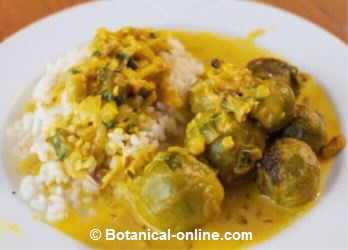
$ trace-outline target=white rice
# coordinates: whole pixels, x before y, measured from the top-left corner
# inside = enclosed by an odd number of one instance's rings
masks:
[[[162,57],[168,64],[171,68],[171,73],[169,76],[169,82],[173,85],[179,90],[181,94],[185,96],[188,91],[197,80],[197,77],[204,72],[204,66],[198,61],[194,58],[188,53],[183,45],[179,40],[173,39],[169,39],[168,42],[173,49],[168,53],[162,53]]]
[[[22,179],[19,189],[19,193],[23,200],[27,201],[32,209],[38,212],[41,212],[46,220],[52,222],[58,220],[63,219],[65,215],[65,211],[67,207],[62,185],[70,180],[68,178],[63,172],[59,162],[47,162],[42,165],[39,174],[35,176],[28,175]],[[52,186],[53,184],[55,188],[46,188]]]
[[[57,82],[57,81],[62,75],[65,72],[75,65],[79,61],[89,56],[90,52],[85,45],[84,47],[75,49],[68,53],[62,57],[57,59],[55,63],[47,65],[46,70],[44,74],[38,82],[34,90],[33,95],[34,99],[40,102],[45,103],[48,97],[49,97],[49,93],[52,88]]]
[[[39,174],[35,176],[27,175],[20,182],[19,193],[23,200],[27,202],[33,210],[40,213],[45,220],[52,222],[63,219],[66,215],[69,206],[77,208],[83,203],[91,203],[99,190],[98,186],[88,178],[82,181],[73,180],[65,174],[60,162],[50,160],[54,152],[50,144],[45,141],[45,132],[50,124],[60,116],[64,116],[73,111],[65,93],[63,93],[61,103],[48,109],[41,105],[46,103],[50,95],[50,91],[62,75],[79,61],[90,54],[85,47],[73,51],[60,58],[53,64],[48,65],[46,71],[35,87],[32,98],[39,104],[34,113],[27,113],[8,130],[8,134],[16,143],[13,152],[16,157],[20,156],[24,157],[30,153],[36,153],[42,163]],[[138,136],[121,131],[116,129],[108,134],[109,140],[106,147],[106,151],[111,154],[120,149],[125,156],[133,154],[147,146],[152,145],[158,148],[161,143],[165,141],[169,133],[174,134],[180,132],[180,124],[178,124],[178,114],[173,114],[164,104],[158,103],[156,107],[150,107],[149,111],[155,115],[155,119],[143,125],[143,129]],[[186,52],[184,46],[177,40],[171,38],[169,42],[172,47],[171,51],[161,55],[171,68],[171,72],[168,78],[169,82],[184,96],[197,79],[199,75],[203,73],[203,65]]]

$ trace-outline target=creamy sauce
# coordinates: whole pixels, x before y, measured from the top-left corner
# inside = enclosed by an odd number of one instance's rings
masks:
[[[16,224],[11,223],[3,220],[0,220],[0,236],[1,236],[7,231],[9,231],[17,235],[19,235],[21,234],[21,230],[19,226]]]
[[[67,219],[53,226],[74,238],[94,248],[100,249],[104,248],[113,249],[218,249],[240,249],[268,239],[288,226],[312,207],[317,201],[295,209],[287,209],[277,206],[267,199],[260,196],[254,184],[250,183],[226,190],[226,197],[222,215],[202,228],[203,231],[232,232],[253,232],[253,241],[197,241],[193,242],[171,241],[93,241],[89,239],[89,231],[93,228],[98,228],[102,230],[106,228],[113,228],[119,231],[144,231],[144,228],[139,225],[127,206],[126,202],[116,201],[112,198],[111,190],[105,191],[95,204],[96,215],[84,218],[73,211]],[[257,47],[254,41],[263,31],[254,32],[246,38],[226,38],[210,33],[188,33],[175,31],[174,33],[184,44],[189,51],[197,58],[201,60],[207,65],[213,57],[232,62],[243,66],[252,59],[263,56],[275,56],[268,51]],[[340,133],[339,124],[332,105],[323,91],[314,83],[310,81],[304,89],[299,101],[302,102],[308,99],[312,106],[323,114],[327,122],[329,138]],[[331,161],[321,162],[321,184],[323,188],[326,175],[331,165]]]

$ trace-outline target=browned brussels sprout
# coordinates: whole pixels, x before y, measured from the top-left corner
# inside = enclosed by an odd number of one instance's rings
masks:
[[[293,137],[304,141],[311,146],[314,151],[318,154],[320,150],[323,146],[327,144],[327,137],[326,124],[324,119],[321,114],[313,110],[306,106],[302,105],[298,105],[295,114],[295,118],[284,131],[283,134],[286,137]]]
[[[257,108],[251,113],[252,117],[259,121],[268,132],[274,132],[281,129],[287,125],[289,121],[293,118],[295,106],[295,97],[293,92],[289,85],[271,80],[265,80],[270,91],[269,95],[265,97],[260,99]]]
[[[277,141],[267,150],[257,171],[258,172],[257,181],[258,187],[262,194],[266,195],[280,205],[286,207],[293,207],[305,204],[305,203],[315,199],[319,190],[320,174],[320,168],[318,159],[312,149],[305,142],[292,138],[282,138]]]
[[[184,148],[172,147],[165,152],[159,153],[150,164],[146,167],[143,175],[138,177],[132,186],[134,201],[137,212],[142,219],[150,226],[158,230],[165,230],[170,229],[176,231],[188,231],[205,224],[209,220],[220,212],[221,203],[224,196],[224,190],[214,171],[191,155]]]
[[[210,164],[218,170],[219,176],[225,183],[233,183],[237,178],[246,174],[255,166],[255,162],[261,159],[265,143],[265,133],[257,127],[253,126],[254,125],[247,121],[243,123],[240,123],[236,126],[226,135],[221,136],[210,145],[209,145],[207,154]]]
[[[297,68],[285,62],[278,59],[272,58],[259,58],[249,62],[247,65],[247,68],[252,71],[253,75],[262,79],[273,79],[277,81],[277,82],[281,82],[289,84],[292,88],[295,94],[297,95],[299,91],[300,85],[300,78],[299,73]]]

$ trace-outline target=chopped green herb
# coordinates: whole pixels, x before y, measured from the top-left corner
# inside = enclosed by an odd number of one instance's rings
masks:
[[[70,152],[69,148],[65,145],[64,144],[59,148],[61,149],[57,152],[58,160],[64,160],[70,153]]]
[[[128,56],[126,53],[120,52],[116,54],[116,58],[120,60],[120,61],[124,61]]]
[[[99,68],[97,71],[97,79],[98,83],[102,83],[107,79],[108,75],[108,70],[105,66],[104,68]]]
[[[77,74],[82,72],[80,69],[76,68],[71,68],[71,73],[73,74]]]
[[[215,60],[214,58],[211,62],[211,66],[217,69],[220,68],[221,64],[220,60],[215,58]]]
[[[215,131],[215,126],[217,121],[220,114],[221,113],[215,113],[208,121],[201,126],[200,127],[199,129],[202,134],[206,135],[210,133],[214,129]]]
[[[230,104],[226,98],[224,98],[221,103],[221,107],[228,112],[235,112],[235,111],[234,107]]]
[[[212,128],[211,124],[210,123],[206,123],[202,125],[199,129],[202,134],[205,134],[209,132]]]
[[[104,90],[101,92],[101,96],[103,100],[108,101],[113,101],[113,97],[114,99],[112,92],[109,90]]]
[[[171,170],[175,170],[177,168],[181,165],[179,160],[176,154],[171,154],[167,156],[164,160],[167,165],[168,165]]]
[[[100,57],[101,56],[101,52],[99,51],[94,51],[92,54],[92,56],[96,57]]]
[[[125,103],[126,101],[126,100],[125,96],[121,95],[119,96],[114,97],[114,99],[117,105],[119,106]]]
[[[52,137],[52,142],[53,146],[58,147],[60,146],[63,135],[62,134],[60,131],[55,132],[57,133]]]
[[[108,129],[111,129],[115,127],[116,123],[116,121],[114,120],[110,120],[108,121],[103,121],[104,126]]]
[[[70,153],[69,147],[62,142],[62,138],[63,136],[60,132],[56,132],[56,133],[52,138],[51,142],[56,154],[58,158],[58,160],[64,160]]]
[[[220,113],[215,113],[210,119],[210,121],[215,122],[217,121],[220,115]]]
[[[131,58],[128,60],[127,67],[128,67],[134,70],[136,70],[138,67],[137,61],[133,58]]]
[[[251,160],[251,156],[250,153],[246,152],[242,152],[239,155],[238,159],[237,157],[237,166],[243,166],[247,164],[251,164],[249,163],[253,160]]]

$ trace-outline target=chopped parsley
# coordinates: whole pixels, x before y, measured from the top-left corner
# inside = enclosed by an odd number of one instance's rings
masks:
[[[58,160],[63,160],[70,154],[70,150],[68,146],[62,142],[63,140],[63,136],[61,132],[56,132],[56,134],[52,137],[51,142],[52,145],[58,158]]]
[[[164,160],[167,165],[168,165],[171,170],[175,170],[177,168],[181,165],[180,161],[177,156],[176,154],[171,154],[167,156],[166,156]]]
[[[100,57],[101,56],[101,52],[99,51],[94,51],[92,55],[94,57]]]
[[[71,68],[71,73],[73,74],[77,74],[83,72],[79,69],[74,67],[75,68]]]
[[[126,53],[120,52],[116,54],[116,58],[120,60],[121,61],[125,61],[123,60],[127,59],[128,55]]]
[[[106,80],[108,76],[108,68],[104,67],[103,68],[99,68],[97,71],[97,82],[99,83],[103,83],[105,80],[106,82]]]
[[[104,90],[101,92],[101,96],[103,100],[108,101],[113,101],[114,98],[112,92],[109,90]]]
[[[115,127],[116,123],[117,122],[113,119],[114,120],[104,121],[103,122],[104,125],[107,129],[111,129]]]
[[[205,123],[201,126],[200,127],[199,129],[202,134],[206,134],[210,132],[211,130],[212,129],[213,129],[220,114],[218,113],[215,114]]]
[[[127,67],[128,67],[134,70],[138,69],[138,65],[136,60],[134,58],[130,58],[127,63]]]
[[[120,95],[115,97],[114,98],[114,99],[116,103],[118,106],[122,105],[126,103],[126,97],[124,95]]]
[[[251,156],[249,152],[248,152],[245,151],[240,153],[237,159],[237,164],[235,165],[240,166],[242,166],[250,164],[251,160],[252,162]]]

